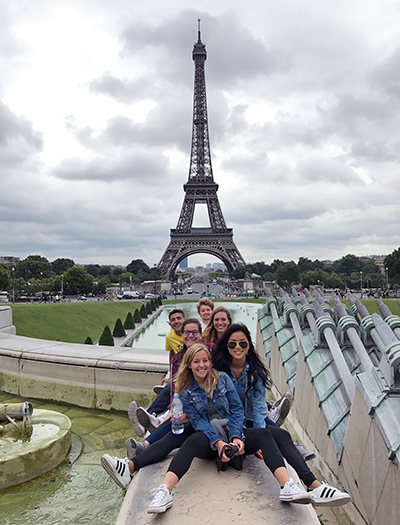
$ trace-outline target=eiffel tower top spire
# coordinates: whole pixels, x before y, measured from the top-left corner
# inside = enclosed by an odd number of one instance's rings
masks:
[[[213,177],[210,148],[207,109],[205,70],[205,61],[207,58],[206,46],[201,42],[200,19],[198,21],[198,40],[194,45],[192,55],[195,66],[193,116],[191,157],[188,182],[204,183],[213,182]]]

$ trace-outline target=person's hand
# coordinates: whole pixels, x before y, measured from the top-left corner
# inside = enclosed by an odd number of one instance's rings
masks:
[[[218,455],[221,458],[222,462],[229,462],[230,460],[225,454],[224,452],[221,457],[222,448],[228,444],[222,440],[220,440],[216,442],[213,444],[217,447]]]
[[[164,378],[161,382],[161,385],[164,385],[168,383],[169,381],[169,379],[168,378]]]
[[[262,460],[263,458],[262,451],[260,450],[258,450],[255,454],[256,457]]]
[[[244,453],[245,445],[243,441],[241,439],[237,438],[233,438],[232,442],[237,446],[238,446],[239,450],[237,454],[238,455],[243,455]]]

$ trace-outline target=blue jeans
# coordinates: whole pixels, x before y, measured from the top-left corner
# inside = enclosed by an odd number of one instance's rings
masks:
[[[147,410],[149,413],[159,415],[163,413],[168,410],[170,404],[171,398],[171,382],[169,382],[162,390]]]
[[[171,432],[171,420],[168,420],[155,429],[145,440],[150,444],[151,444],[161,439],[170,432]]]

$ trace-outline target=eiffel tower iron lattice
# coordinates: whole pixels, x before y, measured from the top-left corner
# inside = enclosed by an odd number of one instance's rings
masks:
[[[233,240],[233,228],[227,228],[217,196],[218,184],[214,182],[211,159],[208,124],[205,73],[206,47],[201,41],[200,22],[199,19],[198,40],[194,45],[192,56],[195,64],[193,116],[191,154],[188,182],[184,186],[185,196],[176,229],[170,229],[170,242],[158,265],[163,279],[172,279],[178,265],[184,258],[197,253],[207,253],[215,256],[223,262],[230,273],[240,266],[245,265],[244,260]],[[199,202],[207,205],[210,227],[206,228],[196,228],[192,227],[195,207]]]

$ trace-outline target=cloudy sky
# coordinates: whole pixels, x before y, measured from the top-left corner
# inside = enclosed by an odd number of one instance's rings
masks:
[[[194,2],[186,0],[16,0],[0,1],[0,255],[26,256],[37,253],[50,259],[69,257],[78,263],[125,264],[142,257],[150,266],[158,262],[169,242],[169,229],[176,226],[184,196],[183,186],[188,176],[191,134],[194,66],[191,55],[193,43],[197,40],[197,18],[201,19],[202,40],[207,46],[206,74],[209,124],[214,178],[220,186],[218,194],[226,222],[234,231],[234,240],[246,261],[298,260],[300,256],[332,260],[347,254],[387,254],[400,247],[400,3],[394,0],[305,0],[296,3],[291,0],[219,0]],[[209,226],[202,205],[196,208],[195,226]],[[216,260],[204,255],[190,258],[190,264]]]

